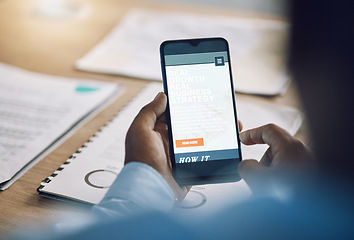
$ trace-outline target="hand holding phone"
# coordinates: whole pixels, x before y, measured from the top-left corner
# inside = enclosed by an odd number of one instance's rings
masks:
[[[203,39],[175,40],[163,42],[160,47],[161,61],[164,89],[167,96],[167,102],[166,115],[169,131],[170,151],[173,177],[181,185],[190,185],[236,181],[240,180],[237,169],[242,158],[238,133],[238,125],[234,90],[231,71],[229,48],[226,40],[222,38],[207,38]]]

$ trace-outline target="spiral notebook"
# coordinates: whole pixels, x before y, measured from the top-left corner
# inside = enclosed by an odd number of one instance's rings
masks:
[[[103,197],[111,184],[119,173],[122,168],[124,163],[125,149],[124,142],[126,133],[131,123],[136,115],[143,106],[152,100],[159,91],[162,91],[162,83],[150,83],[122,110],[108,123],[91,138],[58,169],[50,176],[42,182],[38,189],[39,195],[70,201],[76,201],[87,204],[97,204]],[[238,114],[243,123],[245,129],[251,128],[262,125],[266,123],[275,123],[288,130],[290,133],[295,134],[302,122],[303,116],[298,110],[288,107],[249,103],[251,102],[238,101]],[[222,206],[221,202],[241,200],[250,196],[250,191],[243,180],[235,183],[203,185],[193,187],[185,199],[179,207],[186,210],[207,208],[215,210]],[[254,147],[248,147],[242,146],[244,158],[249,158],[260,159],[260,156],[266,151],[266,146],[259,145]]]

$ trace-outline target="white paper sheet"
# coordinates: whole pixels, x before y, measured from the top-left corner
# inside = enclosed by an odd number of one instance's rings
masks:
[[[79,153],[70,158],[67,163],[62,166],[63,168],[54,172],[55,175],[50,177],[43,183],[40,191],[46,195],[56,196],[60,198],[65,198],[93,204],[97,203],[101,200],[111,184],[123,166],[125,153],[125,136],[130,125],[136,115],[142,107],[153,99],[157,93],[163,89],[161,83],[151,83],[106,126],[93,138],[87,143],[85,148],[81,149]],[[232,202],[241,201],[249,197],[251,193],[245,182],[242,180],[235,183],[218,184],[194,186],[182,204],[178,207],[179,211],[196,211],[196,213],[209,213],[217,210]],[[257,127],[267,123],[275,123],[295,134],[302,122],[302,114],[297,110],[292,108],[269,105],[251,103],[237,100],[238,110],[238,114],[244,125],[245,129]],[[242,154],[248,158],[254,158],[259,160],[265,151],[266,146],[259,145],[246,148],[242,148]]]
[[[230,46],[232,65],[236,91],[253,94],[270,95],[282,94],[288,86],[289,79],[284,69],[284,60],[286,56],[286,46],[288,30],[288,23],[271,20],[259,20],[247,18],[237,18],[208,15],[201,15],[176,12],[166,12],[143,9],[134,9],[127,13],[120,23],[97,45],[87,54],[76,62],[76,67],[83,70],[103,73],[123,75],[144,79],[161,80],[159,53],[159,45],[164,41],[170,39],[213,37],[223,37],[228,40]]]
[[[24,173],[21,169],[25,168],[26,170],[42,157],[72,129],[117,93],[119,89],[116,84],[77,80],[51,76],[27,71],[0,63],[0,176],[1,190],[5,189],[16,179]]]

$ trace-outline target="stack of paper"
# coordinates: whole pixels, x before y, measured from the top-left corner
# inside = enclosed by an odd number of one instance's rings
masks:
[[[161,80],[161,75],[159,55],[159,47],[162,42],[169,39],[197,38],[210,37],[223,37],[228,40],[230,46],[234,83],[236,91],[247,93],[265,95],[275,95],[283,93],[288,85],[289,79],[285,71],[286,46],[288,34],[288,24],[281,21],[226,17],[219,16],[190,14],[175,12],[166,12],[142,9],[136,9],[130,11],[114,29],[96,46],[86,55],[76,62],[76,67],[83,70],[103,73],[123,75],[150,80]]]
[[[51,76],[42,74],[34,73],[6,65],[0,63],[0,189],[4,190],[46,154],[61,142],[65,136],[82,122],[86,118],[91,115],[116,94],[119,90],[118,85],[91,81],[84,81]]]

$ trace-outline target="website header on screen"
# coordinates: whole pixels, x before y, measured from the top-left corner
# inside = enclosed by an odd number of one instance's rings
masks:
[[[214,52],[172,55],[165,56],[166,71],[169,103],[171,118],[171,124],[176,163],[187,163],[239,158],[239,154],[235,113],[234,115],[233,91],[230,83],[231,79],[229,71],[229,63],[226,50],[225,52]]]

